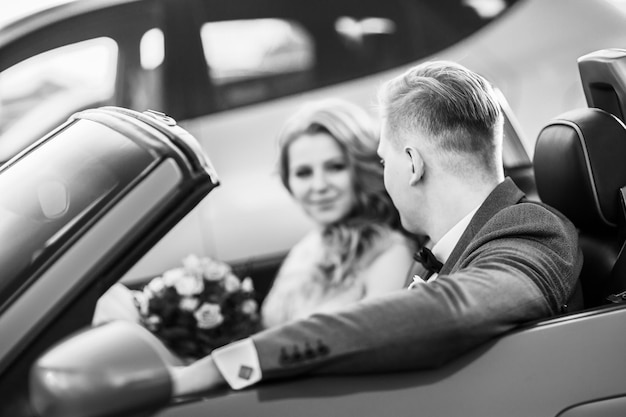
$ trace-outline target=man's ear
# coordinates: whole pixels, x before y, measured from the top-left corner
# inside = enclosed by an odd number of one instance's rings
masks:
[[[406,146],[404,150],[407,156],[410,167],[411,172],[410,179],[410,185],[414,185],[419,182],[422,178],[424,174],[424,162],[419,151],[415,148],[410,146]]]

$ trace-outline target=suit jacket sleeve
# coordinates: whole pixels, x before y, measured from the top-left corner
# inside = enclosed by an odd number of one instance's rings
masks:
[[[559,305],[565,302],[577,279],[581,266],[576,231],[570,223],[540,205],[525,203],[511,206],[499,212],[479,230],[450,273],[441,275],[434,282],[351,305],[336,314],[320,314],[256,334],[252,339],[257,350],[264,379],[297,375],[308,372],[345,374],[431,368],[441,365],[463,352],[527,321],[548,317],[558,311]]]

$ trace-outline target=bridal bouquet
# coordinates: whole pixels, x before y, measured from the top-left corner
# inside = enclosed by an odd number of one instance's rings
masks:
[[[184,258],[182,267],[169,270],[158,277],[154,278],[140,291],[135,292],[135,299],[139,309],[141,324],[162,340],[175,354],[184,359],[197,359],[207,355],[214,349],[233,341],[246,337],[259,330],[260,319],[252,281],[249,277],[241,280],[233,273],[229,265],[209,258],[200,258],[194,255]]]

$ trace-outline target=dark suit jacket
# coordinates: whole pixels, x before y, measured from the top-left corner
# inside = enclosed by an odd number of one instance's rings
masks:
[[[555,210],[537,203],[527,202],[522,193],[508,177],[489,196],[476,213],[435,281],[406,290],[347,306],[345,310],[334,314],[317,314],[307,319],[264,331],[252,337],[258,353],[264,380],[275,377],[295,375],[312,371],[322,373],[357,373],[431,368],[443,364],[463,352],[525,322],[550,316],[558,312],[570,296],[577,282],[582,263],[576,230],[571,223]]]

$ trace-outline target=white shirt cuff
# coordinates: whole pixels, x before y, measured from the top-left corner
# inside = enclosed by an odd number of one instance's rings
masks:
[[[249,338],[234,342],[220,348],[214,350],[211,355],[218,369],[231,388],[237,390],[247,387],[256,383],[261,380],[262,376],[257,352],[252,339]]]

